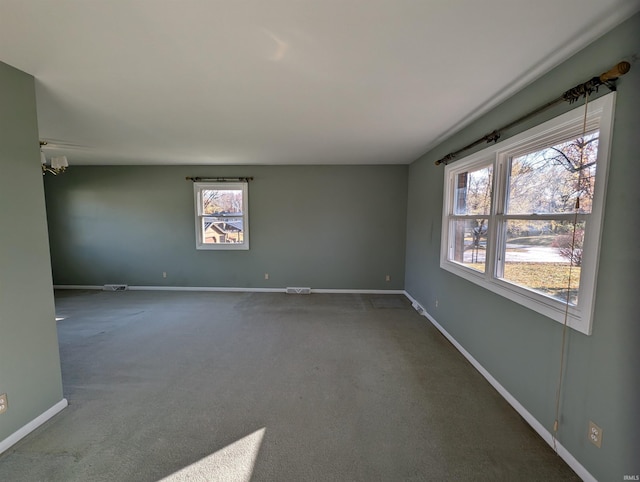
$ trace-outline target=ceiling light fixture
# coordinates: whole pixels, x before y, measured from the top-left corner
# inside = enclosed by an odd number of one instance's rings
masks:
[[[42,149],[43,146],[47,145],[47,141],[40,141],[41,153],[42,174],[44,175],[48,172],[54,175],[57,175],[64,172],[69,165],[66,156],[52,157],[48,166],[47,161],[45,154]]]

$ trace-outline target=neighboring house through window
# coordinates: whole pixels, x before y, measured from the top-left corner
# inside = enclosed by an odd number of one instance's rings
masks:
[[[246,182],[218,182],[214,183],[202,182],[195,182],[194,186],[196,221],[196,249],[249,249],[248,216],[248,191]]]

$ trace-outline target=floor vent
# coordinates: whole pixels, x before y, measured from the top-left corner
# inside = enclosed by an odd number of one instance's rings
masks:
[[[424,308],[418,303],[416,302],[415,301],[412,305],[415,310],[420,314],[423,315],[425,312]]]
[[[311,288],[309,287],[287,287],[286,289],[286,293],[289,294],[311,294]]]
[[[103,287],[103,291],[124,291],[128,289],[128,285],[124,284],[105,284]]]

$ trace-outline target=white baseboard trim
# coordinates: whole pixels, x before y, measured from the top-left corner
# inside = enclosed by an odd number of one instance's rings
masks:
[[[173,291],[196,292],[245,292],[286,293],[286,287],[280,288],[262,288],[228,287],[199,287],[177,286],[135,286],[129,285],[126,291]],[[311,289],[311,293],[326,294],[397,294],[404,295],[407,293],[403,290],[386,290],[364,289]],[[103,286],[87,285],[54,285],[54,289],[83,290],[103,290]]]
[[[521,404],[467,351],[419,304],[405,289],[404,294],[409,299],[416,310],[430,321],[478,371],[544,440],[553,448],[553,435]],[[580,477],[586,482],[597,482],[597,479],[590,474],[587,470],[567,449],[558,442],[556,442],[557,453],[576,473]]]
[[[64,397],[63,399],[37,417],[0,442],[0,455],[16,443],[50,419],[69,405],[67,401]]]
[[[55,289],[80,290],[98,290],[102,291],[103,290],[103,286],[90,285],[53,285],[54,290]]]
[[[321,294],[400,294],[400,295],[404,294],[404,290],[380,290],[370,289],[372,290],[364,289],[312,289],[311,292]]]
[[[128,291],[172,291],[195,292],[277,292],[281,293],[286,290],[283,288],[252,288],[230,287],[190,287],[168,286],[129,286]]]

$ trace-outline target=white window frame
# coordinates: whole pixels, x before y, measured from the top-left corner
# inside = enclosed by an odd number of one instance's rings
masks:
[[[203,250],[249,250],[249,244],[248,182],[194,182],[195,217],[196,249]],[[243,243],[204,243],[204,226],[203,222],[204,218],[211,216],[202,212],[203,203],[202,200],[202,190],[242,190],[242,196],[243,204],[242,208],[243,230]]]
[[[440,267],[463,278],[559,322],[564,324],[566,303],[534,291],[519,286],[497,277],[497,257],[505,240],[500,239],[501,226],[510,218],[503,213],[508,182],[509,160],[514,156],[567,139],[572,136],[581,136],[583,131],[584,105],[508,139],[446,166],[444,176],[444,189]],[[615,91],[588,103],[587,131],[599,129],[596,177],[592,209],[589,215],[584,237],[579,293],[577,305],[568,305],[567,326],[587,335],[591,335],[600,246],[614,115]],[[455,181],[457,174],[476,169],[493,164],[493,181],[491,213],[488,217],[487,247],[485,272],[478,271],[450,259],[453,242],[452,219],[456,218],[453,213],[455,196]],[[530,216],[531,219],[544,220],[544,217]],[[519,219],[524,216],[512,216]]]

